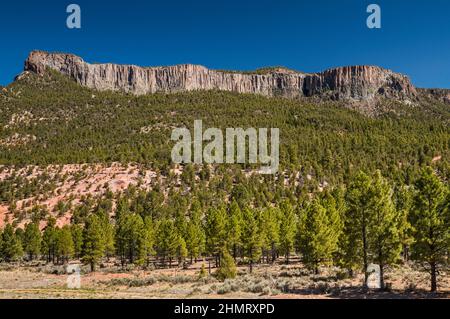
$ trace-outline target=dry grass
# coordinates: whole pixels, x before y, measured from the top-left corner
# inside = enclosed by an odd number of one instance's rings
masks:
[[[362,288],[363,277],[359,275],[354,278],[346,278],[340,274],[338,269],[323,269],[320,275],[312,275],[299,264],[287,266],[283,265],[263,266],[257,267],[251,275],[246,268],[239,268],[239,277],[219,283],[214,277],[199,278],[198,264],[187,270],[171,269],[162,269],[150,271],[134,270],[123,272],[115,268],[105,268],[95,273],[85,273],[86,269],[82,269],[82,289],[68,289],[66,285],[67,276],[64,272],[64,268],[47,265],[35,265],[31,266],[3,265],[0,269],[0,298],[93,298],[97,299],[148,298],[276,298],[291,299],[295,298],[310,299],[337,298],[450,298],[450,276],[444,273],[440,278],[440,292],[436,294],[428,294],[428,275],[409,266],[400,267],[387,271],[387,282],[392,285],[391,291],[367,291]]]

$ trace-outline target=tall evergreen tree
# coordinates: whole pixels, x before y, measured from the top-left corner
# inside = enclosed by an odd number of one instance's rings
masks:
[[[223,208],[215,209],[217,208],[212,208],[207,211],[205,225],[206,244],[207,250],[210,254],[216,258],[216,267],[220,266],[220,255],[221,251],[225,248],[226,244],[226,213]]]
[[[8,223],[5,227],[2,233],[2,237],[0,250],[0,254],[3,260],[7,262],[15,261],[21,258],[23,254],[22,244],[15,234],[14,229],[12,225]]]
[[[29,223],[25,226],[25,230],[23,244],[25,253],[28,255],[28,258],[31,262],[34,258],[39,257],[41,251],[41,247],[42,239],[38,224],[34,223]]]
[[[283,201],[280,206],[281,211],[280,234],[280,241],[279,248],[280,246],[280,251],[285,257],[286,264],[288,264],[290,255],[294,247],[297,224],[296,217],[295,213],[292,207],[287,201]]]
[[[341,222],[337,210],[331,205],[326,208],[316,198],[309,206],[306,211],[302,216],[299,227],[300,245],[300,251],[303,256],[303,260],[306,266],[317,274],[319,273],[319,266],[323,264],[332,264],[332,258],[338,247],[338,242],[341,232]]]
[[[123,265],[127,259],[130,263],[135,263],[142,265],[145,261],[147,257],[147,253],[145,247],[145,234],[144,223],[140,215],[133,213],[122,214],[119,219],[117,225],[116,239],[118,252],[121,257],[122,265]]]
[[[139,256],[141,256],[141,258],[145,257],[145,262],[148,267],[150,259],[155,253],[155,242],[156,238],[155,227],[154,223],[151,217],[147,216],[146,218],[145,216],[144,222],[143,237],[140,243],[140,250]]]
[[[280,241],[280,224],[279,220],[281,215],[280,209],[270,207],[264,210],[261,215],[261,222],[260,226],[262,239],[262,246],[267,255],[267,261],[269,261],[269,256],[272,263],[276,260],[277,256],[277,251],[279,247]]]
[[[251,209],[247,207],[243,211],[243,218],[242,239],[243,246],[244,256],[247,260],[249,265],[250,273],[252,273],[253,269],[253,264],[259,261],[261,254],[261,242],[260,229],[258,228],[258,224],[255,212]]]
[[[370,261],[369,250],[369,234],[370,226],[373,221],[373,214],[370,213],[371,209],[371,201],[370,197],[371,185],[371,178],[363,172],[359,172],[352,179],[346,194],[347,210],[344,219],[344,230],[341,249],[342,253],[342,263],[352,274],[355,267],[362,267],[365,278],[366,283],[368,278],[367,269]]]
[[[450,211],[448,190],[431,168],[427,167],[421,173],[420,177],[415,184],[416,192],[413,199],[413,205],[410,217],[411,223],[414,229],[414,237],[415,241],[412,247],[412,258],[427,265],[428,270],[431,278],[431,291],[437,291],[437,276],[439,267],[444,263],[450,242]]]
[[[394,193],[394,198],[395,206],[397,213],[397,222],[401,244],[402,244],[402,255],[404,260],[408,262],[410,251],[410,246],[414,241],[413,234],[412,236],[413,231],[409,216],[411,210],[412,204],[412,198],[413,192],[405,185],[400,185]]]
[[[163,219],[159,224],[157,229],[156,243],[158,256],[162,259],[162,263],[164,267],[166,264],[166,260],[169,259],[169,267],[171,266],[172,260],[176,255],[179,244],[179,238],[173,221],[168,219]]]
[[[384,288],[384,275],[385,267],[397,261],[400,256],[401,246],[400,231],[398,227],[398,219],[393,200],[392,189],[386,180],[382,176],[380,171],[377,171],[374,176],[370,190],[370,214],[373,215],[372,222],[369,226],[369,239],[370,243],[369,248],[374,261],[380,266],[380,274],[381,288]]]
[[[57,229],[56,234],[56,254],[58,262],[68,262],[71,257],[73,256],[74,252],[74,245],[72,237],[72,234],[68,225],[64,225],[62,229]]]
[[[73,224],[71,227],[71,232],[72,238],[74,245],[74,256],[77,258],[81,258],[82,253],[83,241],[83,227],[77,224]]]
[[[57,239],[56,220],[52,217],[50,217],[47,222],[47,224],[44,230],[42,238],[42,253],[46,256],[47,262],[51,262],[56,263],[56,251]]]
[[[102,224],[97,215],[93,214],[87,218],[83,234],[82,262],[86,264],[89,264],[92,272],[94,272],[98,263],[99,263],[104,256],[105,249],[105,245],[102,236],[103,235]]]
[[[203,230],[201,216],[201,211],[198,209],[194,209],[191,213],[189,221],[186,228],[186,247],[189,253],[190,258],[192,263],[193,259],[201,256],[204,251],[205,247],[205,235]]]
[[[229,207],[229,211],[227,223],[227,243],[229,248],[232,252],[232,256],[236,261],[238,251],[242,245],[241,239],[242,227],[243,220],[242,222],[242,213],[237,203],[234,200]]]
[[[104,210],[102,209],[98,209],[96,213],[101,223],[102,233],[103,231],[102,237],[104,244],[105,251],[104,252],[105,256],[109,257],[114,255],[115,251],[115,230],[110,220],[109,214]]]

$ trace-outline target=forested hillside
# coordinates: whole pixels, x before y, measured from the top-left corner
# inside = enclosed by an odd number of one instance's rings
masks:
[[[122,267],[132,263],[140,267],[184,267],[207,256],[218,269],[216,275],[221,280],[236,277],[236,265],[246,265],[250,271],[261,264],[302,262],[311,273],[319,274],[324,267],[338,267],[351,277],[372,263],[380,264],[382,272],[412,261],[430,275],[430,287],[435,292],[442,277],[448,278],[448,259],[450,248],[450,106],[426,96],[410,105],[386,100],[377,105],[378,115],[370,117],[355,111],[343,102],[279,99],[219,92],[199,92],[138,96],[89,90],[56,73],[51,72],[42,77],[28,73],[2,91],[0,97],[0,161],[4,175],[0,183],[0,195],[10,217],[1,233],[0,254],[3,261],[43,259],[58,264],[76,259],[96,269],[104,258],[115,258]],[[180,169],[171,163],[170,152],[173,145],[169,137],[173,128],[183,126],[192,127],[195,119],[202,119],[205,127],[280,128],[281,170],[275,177],[251,174],[250,166],[186,166]],[[102,191],[89,195],[64,197],[69,188],[55,186],[69,179],[69,174],[51,175],[45,171],[37,177],[26,169],[35,164],[44,169],[53,164],[87,164],[76,173],[75,179],[83,179],[83,170],[94,164],[110,165],[114,162],[137,165],[142,180],[120,192],[103,185],[96,187]],[[39,204],[39,200],[56,195],[63,197],[53,211]],[[58,227],[57,218],[70,215],[70,223]],[[151,183],[145,184],[146,169],[155,173]],[[12,168],[26,168],[21,174],[10,173]],[[17,201],[32,198],[31,203],[18,205]],[[207,276],[204,267],[199,275]],[[25,220],[25,227],[17,227]]]
[[[1,143],[0,163],[9,165],[119,162],[135,162],[161,167],[170,165],[170,151],[174,144],[169,139],[173,127],[192,127],[195,119],[202,119],[205,127],[279,128],[281,133],[281,162],[284,169],[300,170],[321,179],[339,182],[351,171],[381,169],[384,174],[393,175],[401,168],[403,172],[411,172],[420,165],[429,164],[433,158],[440,156],[441,160],[436,163],[447,173],[450,148],[450,106],[439,101],[425,100],[415,105],[404,105],[398,102],[386,101],[378,107],[386,111],[377,117],[368,117],[348,109],[344,103],[316,103],[283,99],[272,99],[251,95],[243,95],[219,92],[200,92],[165,95],[156,94],[139,97],[117,93],[102,93],[83,88],[59,74],[52,73],[44,78],[29,74],[2,91],[0,114],[1,127],[0,138]]]

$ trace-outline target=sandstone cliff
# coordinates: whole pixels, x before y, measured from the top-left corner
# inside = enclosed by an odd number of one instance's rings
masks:
[[[260,94],[266,96],[281,96],[290,98],[319,96],[339,100],[351,99],[356,100],[371,100],[381,97],[393,98],[402,100],[415,98],[417,93],[415,88],[407,77],[379,67],[371,66],[354,66],[337,68],[314,74],[307,74],[288,70],[280,68],[267,70],[264,74],[257,74],[229,72],[210,70],[202,66],[189,64],[164,67],[140,67],[132,65],[100,64],[91,64],[84,62],[82,58],[71,54],[50,53],[41,51],[32,51],[25,63],[25,70],[41,74],[48,68],[55,70],[72,78],[82,85],[99,90],[123,91],[139,95],[161,92],[169,93],[182,91],[205,90],[220,90],[241,93]]]

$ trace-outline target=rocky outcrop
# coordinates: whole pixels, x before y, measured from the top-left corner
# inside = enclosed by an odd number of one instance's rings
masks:
[[[139,95],[161,92],[168,93],[184,91],[205,90],[218,90],[245,93],[260,94],[266,96],[280,96],[290,98],[319,96],[326,97],[336,100],[350,99],[359,100],[370,100],[380,97],[402,99],[413,99],[416,95],[416,90],[407,77],[388,70],[373,66],[356,66],[337,68],[314,74],[307,74],[280,68],[268,69],[262,74],[241,73],[211,70],[199,65],[188,64],[164,67],[140,67],[132,65],[100,64],[91,64],[84,62],[82,58],[71,54],[50,53],[41,51],[33,51],[25,63],[25,70],[41,74],[48,68],[55,70],[72,78],[82,85],[99,90],[123,91]]]
[[[450,89],[418,89],[418,91],[421,95],[422,96],[429,98],[436,99],[447,104],[450,104]]]

